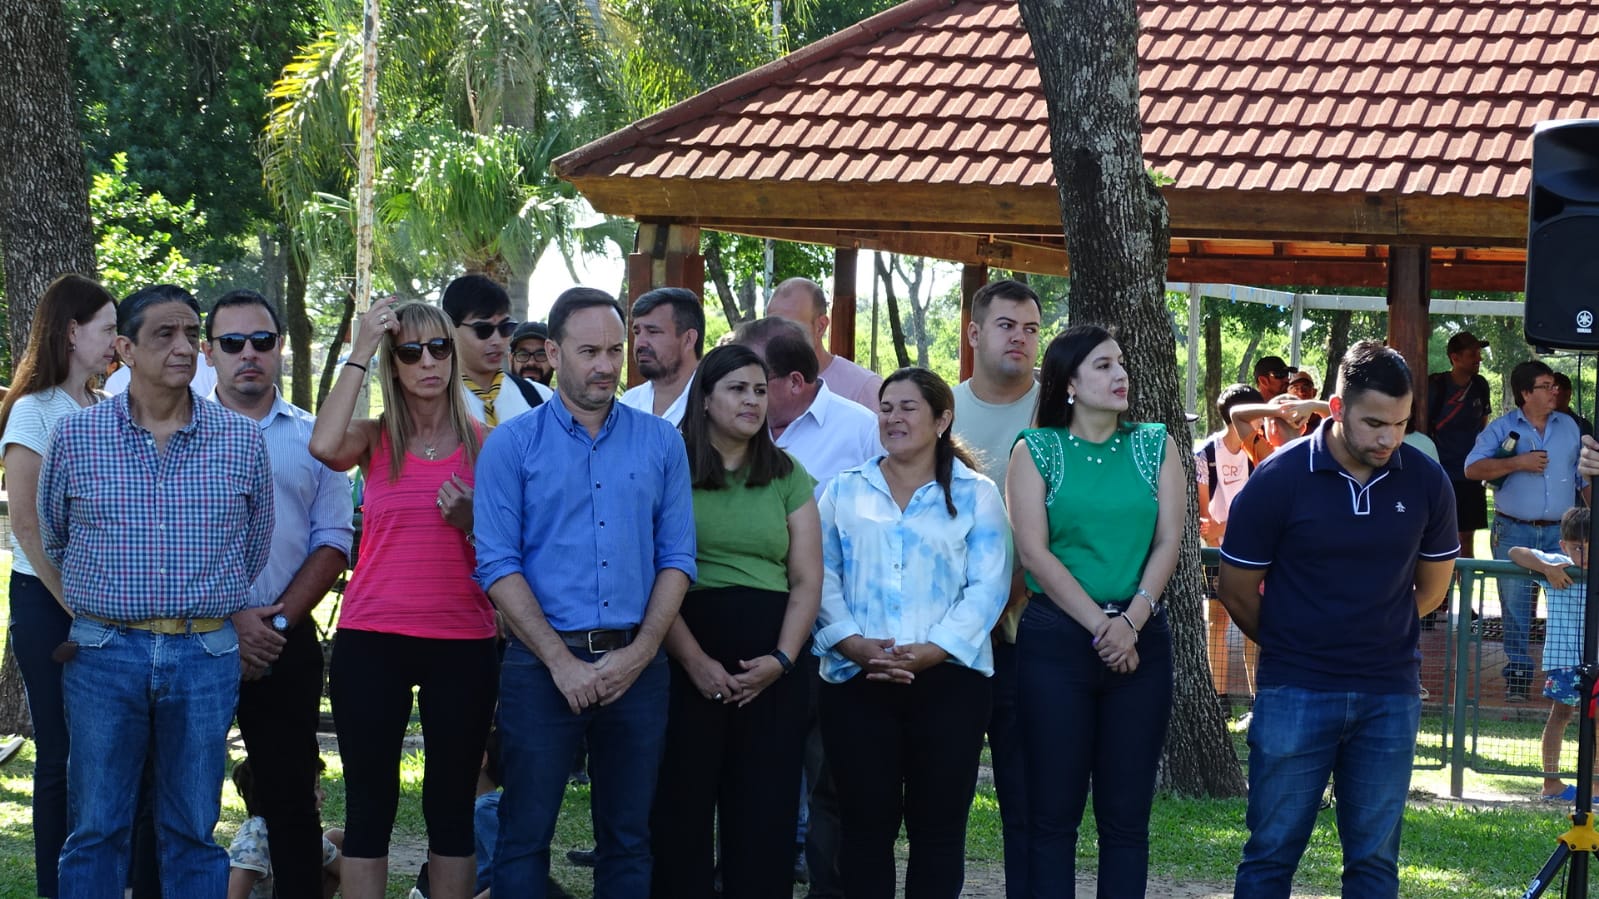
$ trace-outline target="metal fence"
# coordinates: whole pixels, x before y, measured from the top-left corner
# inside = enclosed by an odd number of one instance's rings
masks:
[[[1540,742],[1554,702],[1544,697],[1543,647],[1551,640],[1580,641],[1581,619],[1558,613],[1551,621],[1547,594],[1528,571],[1510,562],[1464,558],[1455,561],[1456,577],[1445,606],[1423,623],[1419,690],[1424,701],[1415,759],[1416,769],[1449,769],[1452,796],[1463,795],[1465,771],[1539,778],[1546,769]],[[1236,724],[1247,714],[1253,691],[1253,648],[1236,627],[1228,623],[1218,601],[1211,599],[1206,604],[1208,646],[1214,685],[1225,711]],[[1500,592],[1526,588],[1534,588],[1534,614],[1529,627],[1528,646],[1534,669],[1524,693],[1505,681],[1504,631]],[[1576,710],[1561,735],[1552,768],[1569,780],[1576,768]],[[1207,547],[1201,554],[1208,574],[1213,574],[1220,552]],[[1239,753],[1246,756],[1247,748],[1239,741]]]

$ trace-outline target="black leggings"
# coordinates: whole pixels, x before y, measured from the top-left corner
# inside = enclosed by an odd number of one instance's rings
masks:
[[[443,640],[343,629],[336,634],[330,672],[330,693],[346,786],[346,833],[343,854],[353,858],[386,857],[398,805],[400,760],[412,703],[412,687],[420,687],[417,698],[425,745],[423,808],[431,851],[446,857],[474,856],[473,807],[477,779],[499,689],[495,640]]]

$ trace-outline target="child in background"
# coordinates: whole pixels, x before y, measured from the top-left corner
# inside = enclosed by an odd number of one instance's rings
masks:
[[[250,816],[241,826],[229,847],[230,871],[227,899],[272,899],[274,892],[266,820],[256,814],[253,775],[246,758],[234,767],[231,778]],[[343,831],[339,827],[326,830],[323,837],[323,899],[331,899],[338,890]],[[313,786],[316,796],[316,807],[320,811],[325,800],[319,777]],[[319,760],[319,774],[326,765]]]
[[[1586,571],[1590,517],[1588,508],[1574,507],[1561,516],[1560,555],[1526,547],[1513,547],[1509,552],[1509,560],[1540,575],[1547,598],[1547,631],[1543,649],[1543,667],[1547,674],[1543,695],[1553,701],[1542,737],[1542,760],[1544,776],[1541,798],[1551,802],[1573,802],[1577,787],[1565,785],[1559,776],[1561,750],[1565,731],[1582,696],[1577,669],[1582,659],[1585,584],[1575,583],[1565,570],[1572,565]]]

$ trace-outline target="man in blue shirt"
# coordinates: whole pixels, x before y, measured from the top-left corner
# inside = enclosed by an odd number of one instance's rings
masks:
[[[1501,481],[1495,488],[1495,515],[1490,534],[1493,558],[1506,560],[1511,547],[1522,546],[1548,552],[1559,552],[1559,519],[1576,501],[1580,478],[1577,471],[1581,432],[1575,420],[1556,410],[1555,379],[1551,368],[1537,360],[1520,363],[1512,371],[1510,380],[1516,408],[1493,420],[1479,436],[1465,463],[1465,476],[1474,480]],[[1503,625],[1503,644],[1507,659],[1504,671],[1507,702],[1527,702],[1535,667],[1529,647],[1529,628],[1536,606],[1535,583],[1523,577],[1497,578]],[[1512,453],[1502,456],[1503,448],[1513,431],[1517,436]]]
[[[666,421],[615,402],[615,391],[626,354],[622,309],[607,293],[589,288],[572,288],[559,297],[550,313],[548,350],[557,372],[558,398],[492,431],[479,457],[474,507],[479,581],[501,612],[511,634],[502,669],[499,718],[504,784],[492,893],[544,899],[550,844],[577,742],[586,736],[594,788],[592,808],[597,847],[595,899],[628,899],[649,894],[651,866],[648,822],[666,726],[668,671],[660,645],[696,572],[694,521],[686,452],[680,436]]]
[[[317,896],[324,880],[322,827],[312,786],[318,778],[320,757],[317,736],[325,664],[311,613],[348,565],[353,536],[351,482],[345,473],[332,471],[310,455],[308,445],[315,417],[287,402],[275,387],[282,363],[282,329],[275,310],[259,292],[238,289],[219,298],[206,319],[206,354],[218,377],[213,399],[257,425],[272,467],[275,522],[267,565],[251,586],[246,607],[231,617],[238,636],[243,675],[236,714],[254,778],[254,812],[266,820],[272,875],[278,896]]]
[[[42,546],[62,573],[63,599],[74,615],[62,676],[69,733],[68,787],[73,826],[59,861],[61,896],[120,898],[135,800],[149,760],[161,882],[168,896],[220,896],[226,894],[229,856],[213,839],[240,676],[238,641],[230,617],[246,605],[248,589],[266,564],[274,522],[271,470],[262,438],[254,424],[191,392],[200,332],[199,307],[190,293],[168,284],[137,291],[119,304],[117,351],[132,373],[127,392],[61,420],[42,462],[38,497]]]
[[[1330,776],[1338,799],[1339,838],[1344,852],[1343,888],[1345,896],[1396,897],[1400,833],[1419,720],[1419,617],[1441,604],[1446,594],[1458,549],[1453,492],[1441,467],[1403,440],[1412,405],[1411,373],[1399,353],[1368,340],[1349,349],[1339,368],[1339,391],[1330,401],[1331,419],[1308,438],[1291,443],[1258,466],[1234,501],[1222,549],[1219,595],[1240,629],[1260,645],[1257,695],[1249,731],[1249,836],[1236,877],[1235,899],[1285,899],[1316,819],[1320,799]]]

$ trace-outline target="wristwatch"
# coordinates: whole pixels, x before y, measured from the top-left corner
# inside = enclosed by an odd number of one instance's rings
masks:
[[[1140,586],[1135,592],[1134,597],[1143,596],[1149,604],[1151,609],[1150,617],[1152,618],[1160,614],[1164,611],[1164,602],[1151,594],[1150,592]]]
[[[286,616],[282,614],[277,614],[271,619],[270,624],[273,629],[280,633],[286,632],[289,628],[289,622]]]

